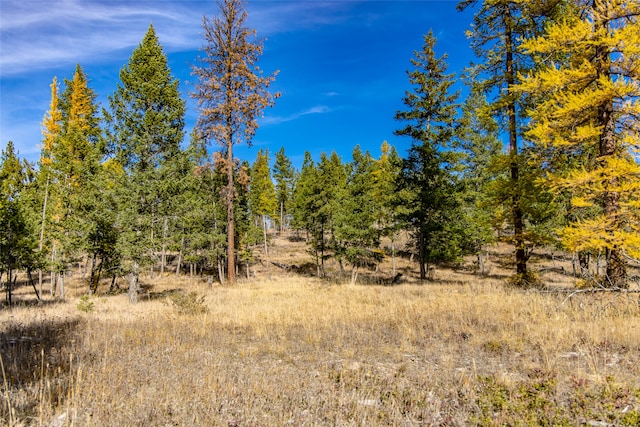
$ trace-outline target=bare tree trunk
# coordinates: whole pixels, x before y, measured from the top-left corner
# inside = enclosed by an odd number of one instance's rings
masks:
[[[46,211],[48,200],[49,176],[47,172],[47,178],[45,188],[45,192],[43,202],[43,206],[41,218],[41,226],[39,240],[39,246],[38,250],[40,254],[43,249],[46,218]],[[40,268],[38,272],[38,280],[39,284],[40,294],[42,294],[42,286],[43,288],[42,279],[42,269]]]
[[[129,274],[129,281],[128,294],[130,303],[138,303],[138,277],[139,273],[138,270],[139,268],[137,263],[134,263],[132,271]]]
[[[602,126],[599,143],[600,162],[616,155],[618,148],[616,125],[616,119],[614,113],[613,100],[598,109],[598,124]],[[617,246],[606,249],[606,266],[607,286],[615,288],[628,288],[627,267],[621,249]],[[606,219],[617,225],[621,222],[618,217],[620,209],[620,194],[616,191],[609,190],[609,188],[618,188],[619,181],[617,177],[613,177],[602,184],[605,190],[603,197],[604,212]],[[595,61],[598,77],[605,77],[608,82],[612,80],[610,53],[605,46],[596,46]],[[603,0],[593,0],[593,9],[600,11],[608,13],[609,3]],[[603,18],[594,24],[595,31],[606,29],[609,24]]]
[[[164,217],[163,228],[162,244],[161,263],[161,267],[160,272],[162,276],[164,273],[166,261],[166,238],[168,226],[168,219],[166,216]]]
[[[226,193],[227,213],[227,277],[229,285],[234,285],[236,268],[235,263],[235,230],[234,207],[235,189],[233,171],[233,156],[232,152],[233,140],[233,134],[230,126],[229,125],[230,133],[227,142],[227,189]]]
[[[85,255],[86,256],[83,256],[84,263],[83,261],[79,261],[78,265],[78,269],[82,279],[84,279],[86,276],[88,269],[89,261],[89,257]]]
[[[396,250],[395,245],[395,239],[393,235],[392,236],[391,245],[391,249],[392,255],[391,253],[392,263],[392,276],[395,277],[396,273],[396,263],[395,254]]]
[[[322,223],[321,230],[321,237],[320,235],[321,241],[321,260],[320,258],[321,264],[321,273],[322,277],[325,277],[325,247],[324,232],[325,234],[324,227],[325,223]]]
[[[90,295],[94,293],[95,289],[96,287],[97,289],[96,272],[96,262],[97,254],[94,253],[92,258],[91,261],[91,267],[90,278],[89,293]]]
[[[283,221],[283,201],[281,201],[280,205],[280,209],[279,234],[281,237],[283,234],[283,228],[284,230]]]
[[[524,276],[527,272],[527,264],[526,247],[524,235],[524,224],[519,191],[519,173],[518,154],[517,131],[517,114],[515,100],[510,100],[508,107],[508,118],[509,144],[511,161],[510,170],[513,187],[513,192],[511,201],[512,205],[512,217],[514,229],[514,235],[516,266],[516,273]],[[514,52],[515,48],[512,29],[512,18],[508,8],[505,8],[505,19],[506,33],[505,37],[506,61],[506,74],[507,92],[515,85]]]
[[[117,275],[118,274],[114,273],[112,279],[112,280],[109,291],[110,293],[115,292],[116,289],[120,287],[117,286]]]
[[[27,274],[29,281],[32,286],[34,290],[36,295],[39,302],[41,301],[40,293],[39,293],[34,280],[33,279],[31,270],[27,270]]]
[[[589,271],[590,255],[587,253],[582,251],[577,253],[580,276],[583,276],[588,275]]]
[[[11,268],[8,269],[8,275],[7,273],[8,280],[5,287],[5,294],[6,302],[10,307],[12,304],[12,296],[13,276],[13,272]]]
[[[65,297],[65,271],[63,270],[59,275],[59,299],[64,299]]]
[[[182,260],[184,245],[184,234],[181,238],[181,243],[180,250],[178,256],[176,271],[176,276],[179,276],[181,268]]]
[[[50,296],[52,297],[55,295],[57,283],[57,273],[52,269],[50,273],[51,278],[50,279]],[[55,265],[56,254],[57,250],[56,248],[56,244],[54,242],[51,255],[51,259],[52,265]]]
[[[225,277],[224,266],[220,259],[218,259],[217,266],[219,279],[221,284],[224,285],[225,283]]]
[[[418,237],[418,255],[419,259],[418,259],[420,271],[420,279],[421,281],[426,279],[425,255],[425,250],[424,246],[425,244],[424,233],[420,229]]]
[[[267,226],[266,215],[262,215],[263,230],[264,248],[265,257],[268,257],[268,252],[267,233]]]

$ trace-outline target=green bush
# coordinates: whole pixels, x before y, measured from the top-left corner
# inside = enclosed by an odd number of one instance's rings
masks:
[[[177,292],[171,295],[169,298],[170,303],[179,314],[184,315],[198,315],[208,313],[208,308],[205,304],[205,296],[199,296],[195,291],[187,293],[181,292]]]
[[[80,299],[79,303],[75,307],[80,311],[87,313],[92,312],[94,309],[94,304],[90,299],[89,295],[83,295]]]

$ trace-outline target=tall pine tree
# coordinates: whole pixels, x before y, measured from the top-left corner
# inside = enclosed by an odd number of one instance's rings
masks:
[[[372,185],[374,209],[374,222],[375,226],[378,231],[378,238],[387,237],[391,240],[392,274],[396,275],[395,260],[396,250],[395,246],[397,235],[401,228],[401,223],[399,220],[400,205],[396,202],[398,198],[396,191],[396,187],[402,168],[402,161],[395,148],[386,141],[384,141],[381,147],[381,155],[375,162],[373,166],[372,176],[373,180]]]
[[[30,178],[25,164],[19,159],[12,142],[10,140],[5,149],[0,154],[0,230],[0,284],[5,279],[4,287],[8,306],[12,304],[12,291],[16,282],[18,270],[26,270],[31,280],[31,272],[39,267],[39,254],[36,250],[37,246],[36,234],[34,228],[35,224],[29,221],[26,209],[27,205],[24,196],[26,187],[29,183]]]
[[[165,54],[156,35],[154,27],[150,26],[141,43],[132,53],[128,63],[120,70],[120,80],[114,93],[109,97],[110,111],[107,115],[109,125],[109,144],[115,160],[124,170],[119,192],[119,222],[121,229],[119,240],[119,251],[127,261],[125,269],[129,276],[129,294],[132,302],[136,301],[137,281],[141,266],[154,262],[155,247],[153,242],[154,224],[158,219],[166,231],[169,201],[180,190],[172,191],[167,186],[170,181],[177,182],[184,173],[180,172],[180,144],[184,136],[185,101],[180,96],[178,80],[172,77]]]
[[[412,230],[418,255],[421,279],[427,278],[427,264],[452,259],[460,254],[459,234],[454,226],[459,206],[456,181],[451,169],[455,161],[454,156],[450,149],[454,136],[457,93],[451,93],[451,88],[454,82],[454,74],[447,74],[446,55],[438,59],[434,51],[436,39],[431,32],[424,37],[424,44],[421,50],[416,52],[411,62],[415,69],[407,73],[413,90],[407,91],[403,100],[407,110],[397,112],[395,116],[396,120],[406,123],[405,127],[395,131],[396,135],[411,137],[413,142],[403,166],[399,181],[399,186],[407,199],[401,201],[405,206],[403,214],[405,222]]]
[[[355,285],[359,268],[369,265],[376,265],[381,259],[381,253],[377,250],[379,246],[379,233],[375,226],[376,215],[376,205],[374,201],[374,177],[373,172],[375,163],[369,152],[363,153],[358,145],[352,152],[353,159],[348,168],[346,187],[336,195],[340,199],[335,215],[335,251],[339,261],[343,258],[352,266],[351,282]]]
[[[53,237],[52,254],[54,269],[59,274],[59,297],[64,298],[64,277],[71,261],[79,260],[85,254],[89,246],[88,237],[91,231],[96,225],[91,216],[92,209],[98,202],[99,191],[96,191],[100,169],[100,162],[105,155],[96,94],[88,85],[88,78],[81,66],[77,65],[73,78],[69,80],[65,79],[65,88],[60,99],[60,107],[62,118],[62,125],[60,133],[52,148],[52,158],[51,167],[53,204],[52,209],[52,233]]]
[[[263,233],[264,253],[268,256],[268,245],[267,232],[268,222],[275,217],[277,209],[277,202],[274,183],[271,177],[269,162],[269,154],[268,150],[263,151],[259,149],[256,160],[251,169],[251,177],[249,189],[249,208],[254,217],[259,220]]]
[[[485,273],[483,250],[486,244],[495,240],[495,234],[493,229],[495,213],[490,198],[490,186],[497,178],[492,169],[492,165],[502,149],[502,145],[498,138],[498,126],[490,112],[486,99],[480,90],[472,84],[471,91],[462,108],[456,145],[462,154],[460,161],[462,181],[464,186],[463,201],[463,209],[467,226],[467,231],[472,249],[477,255],[478,267],[481,273]]]
[[[280,234],[283,234],[286,222],[285,218],[291,212],[292,196],[294,186],[295,172],[290,159],[286,155],[284,146],[275,154],[275,161],[273,167],[273,176],[275,180],[275,186],[276,196],[279,212],[279,218]]]
[[[263,49],[262,44],[254,39],[255,31],[246,27],[247,13],[241,0],[220,0],[218,4],[221,15],[212,19],[203,18],[204,39],[206,43],[204,49],[205,56],[200,59],[201,65],[193,68],[199,80],[193,95],[198,101],[200,112],[197,125],[201,135],[207,141],[215,141],[221,145],[226,158],[227,186],[225,197],[227,208],[227,256],[228,266],[227,271],[229,284],[235,284],[235,232],[234,203],[236,196],[234,180],[234,167],[233,146],[242,142],[250,144],[258,126],[257,121],[266,107],[273,105],[275,96],[267,91],[276,74],[264,77],[257,64]]]
[[[515,250],[516,273],[521,283],[527,283],[529,279],[527,264],[530,254],[527,246],[525,200],[530,198],[525,192],[529,186],[521,177],[523,164],[527,161],[522,154],[523,144],[521,137],[524,125],[523,120],[524,110],[528,101],[526,96],[513,90],[519,82],[519,76],[532,66],[531,58],[518,50],[522,40],[541,31],[547,17],[554,16],[562,2],[555,0],[522,1],[516,0],[461,0],[457,9],[462,10],[479,5],[473,23],[472,29],[468,31],[472,47],[482,62],[473,66],[470,71],[482,90],[493,95],[490,105],[493,114],[501,128],[507,135],[509,152],[503,163],[509,178],[507,198],[503,202],[509,214],[509,222],[513,230],[513,239]]]

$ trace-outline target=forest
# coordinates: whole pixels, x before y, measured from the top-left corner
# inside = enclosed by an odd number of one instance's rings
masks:
[[[222,15],[203,22],[205,47],[192,72],[199,80],[191,96],[198,102],[199,120],[190,135],[185,135],[185,105],[152,25],[119,73],[120,83],[101,108],[80,64],[70,78],[51,82],[51,100],[42,122],[42,152],[36,165],[21,159],[9,140],[0,158],[0,276],[9,306],[19,271],[40,294],[47,275],[51,294],[64,299],[66,273],[79,266],[88,272],[87,293],[126,280],[131,302],[137,299],[139,274],[152,270],[182,274],[213,275],[218,282],[234,284],[236,275],[254,263],[269,260],[270,238],[275,235],[304,240],[318,277],[326,275],[325,262],[331,258],[355,284],[360,270],[374,267],[384,258],[397,256],[396,240],[400,234],[411,236],[407,247],[425,280],[432,265],[454,264],[472,254],[481,273],[487,247],[500,240],[510,244],[513,251],[513,284],[524,288],[542,285],[527,263],[534,250],[550,246],[574,255],[576,273],[587,286],[626,290],[635,277],[628,270],[639,263],[640,168],[638,162],[640,103],[640,7],[636,1],[547,0],[531,2],[459,2],[458,9],[478,6],[468,38],[480,62],[470,65],[461,76],[448,72],[447,55],[435,55],[436,37],[429,31],[409,63],[403,110],[396,112],[397,134],[411,140],[411,147],[404,157],[385,141],[377,158],[355,146],[350,160],[331,152],[314,159],[308,151],[300,170],[295,169],[285,150],[259,150],[253,163],[233,156],[235,144],[251,144],[263,111],[276,103],[279,94],[268,91],[277,73],[266,76],[256,67],[264,45],[246,25],[247,14],[239,0],[221,1]],[[452,87],[460,79],[468,86],[465,98]]]
[[[478,60],[458,75],[449,71],[447,54],[437,55],[438,38],[428,29],[408,62],[406,90],[398,95],[404,106],[395,113],[396,136],[411,143],[406,154],[384,141],[377,156],[355,145],[347,159],[332,151],[314,157],[308,150],[299,169],[285,149],[260,147],[252,161],[234,156],[234,148],[252,144],[265,111],[278,103],[277,72],[266,74],[258,65],[265,44],[248,25],[243,0],[219,0],[219,14],[203,20],[204,47],[192,70],[196,82],[190,95],[199,108],[194,130],[186,134],[186,104],[153,24],[120,71],[119,82],[102,107],[81,64],[68,79],[52,78],[49,107],[43,113],[39,161],[29,163],[8,140],[0,154],[0,280],[6,299],[0,306],[0,426],[400,426],[640,426],[640,286],[640,162],[640,3],[636,0],[460,0],[458,10],[475,12],[467,37]]]

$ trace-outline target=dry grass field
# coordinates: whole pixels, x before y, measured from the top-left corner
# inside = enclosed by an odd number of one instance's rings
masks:
[[[48,298],[36,306],[32,288],[24,286],[16,290],[16,306],[0,308],[0,353],[2,364],[0,415],[3,425],[76,426],[214,426],[527,425],[585,425],[589,426],[640,425],[640,308],[637,294],[574,294],[516,290],[506,285],[509,272],[504,250],[496,249],[489,259],[490,271],[484,277],[464,267],[456,271],[438,268],[432,281],[419,284],[407,259],[398,260],[398,269],[404,273],[402,282],[394,285],[363,275],[355,286],[348,279],[321,279],[288,272],[266,262],[233,287],[207,284],[202,278],[143,277],[144,291],[138,304],[130,305],[126,294],[107,295],[108,284],[103,284],[97,295],[81,299],[88,286],[78,278],[67,280],[67,300],[60,302]],[[541,258],[532,264],[550,287],[571,287],[570,264]],[[303,245],[277,240],[268,259],[295,265],[309,261]],[[376,277],[391,277],[390,261],[386,259]]]

